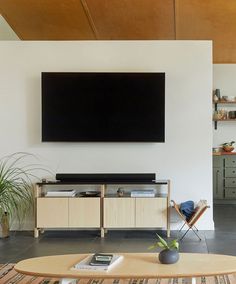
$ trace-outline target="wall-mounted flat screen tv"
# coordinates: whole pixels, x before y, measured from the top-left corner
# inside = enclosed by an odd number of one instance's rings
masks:
[[[42,72],[42,141],[46,142],[164,142],[165,138],[165,73],[75,73],[66,73]]]

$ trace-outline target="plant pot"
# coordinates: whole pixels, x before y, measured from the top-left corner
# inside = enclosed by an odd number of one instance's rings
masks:
[[[0,221],[0,238],[5,238],[9,237],[10,232],[9,231],[9,217],[6,211],[5,213],[2,217]]]
[[[162,250],[159,254],[159,259],[160,263],[165,264],[171,264],[176,263],[179,259],[179,254],[177,250],[173,250],[165,249],[166,250]]]

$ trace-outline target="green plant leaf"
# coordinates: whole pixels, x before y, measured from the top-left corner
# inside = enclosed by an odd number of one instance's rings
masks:
[[[0,161],[0,221],[5,212],[7,212],[11,220],[16,217],[20,225],[22,223],[28,213],[33,210],[34,204],[33,190],[34,188],[33,183],[35,182],[36,176],[33,172],[40,169],[47,173],[51,172],[45,169],[35,164],[27,164],[27,158],[35,157],[31,154],[22,152],[18,152],[8,156],[3,157]]]
[[[163,246],[163,247],[168,249],[169,247],[167,243],[162,237],[157,234],[156,234],[160,241],[160,242]]]
[[[151,250],[157,248],[157,246],[155,245],[151,245],[153,246],[149,246],[148,249]]]
[[[174,249],[178,250],[179,248],[179,244],[177,239],[175,239],[170,242],[169,243],[162,238],[162,237],[157,234],[156,234],[159,240],[160,241],[158,241],[151,246],[147,248],[150,249],[154,249],[158,247],[166,249]]]
[[[158,247],[163,248],[167,247],[161,242],[156,243],[158,244]]]
[[[221,145],[223,146],[234,146],[232,145],[236,142],[234,141],[230,141],[232,142],[226,142]]]
[[[171,241],[169,245],[170,249],[173,249],[171,248],[176,249],[178,250],[179,248],[179,244],[177,240],[176,239],[172,241]]]

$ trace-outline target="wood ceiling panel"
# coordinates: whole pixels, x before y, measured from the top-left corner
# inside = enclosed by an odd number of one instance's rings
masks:
[[[0,12],[19,37],[25,40],[66,40],[95,39],[95,36],[86,14],[80,0],[0,0]]]
[[[213,57],[214,63],[236,63],[236,1],[234,0],[176,0],[176,39],[197,40],[213,40]]]
[[[175,39],[174,14],[174,0],[99,0],[81,0],[86,7],[96,29],[97,38],[106,40],[110,39],[115,40],[132,40],[167,39]]]

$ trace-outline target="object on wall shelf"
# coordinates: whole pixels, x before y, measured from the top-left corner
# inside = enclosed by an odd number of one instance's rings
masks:
[[[215,89],[214,95],[216,96],[218,100],[221,100],[220,89]]]
[[[236,112],[234,111],[228,111],[224,109],[218,109],[218,105],[236,105],[236,100],[234,101],[223,99],[219,101],[216,101],[218,102],[213,101],[214,107],[214,113],[213,118],[215,131],[217,129],[217,125],[219,121],[221,122],[232,121],[236,121]],[[234,116],[235,114],[235,118]]]

